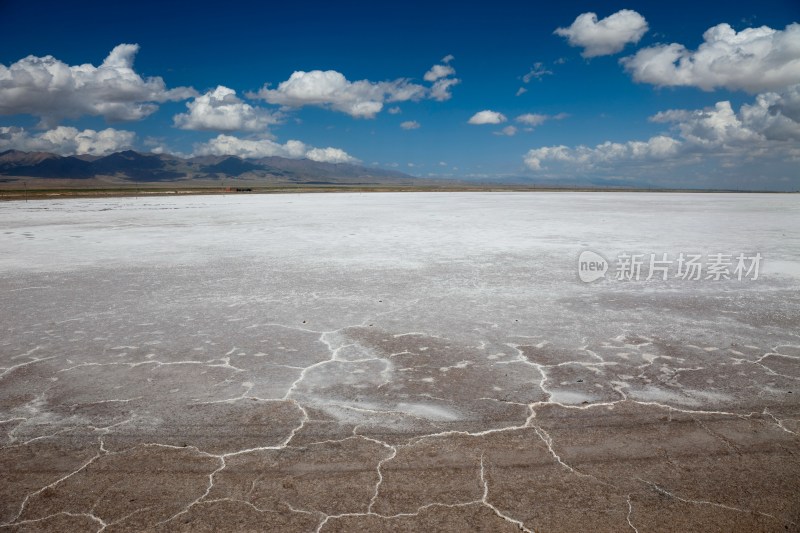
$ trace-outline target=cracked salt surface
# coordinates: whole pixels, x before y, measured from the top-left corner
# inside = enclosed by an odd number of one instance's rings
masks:
[[[0,528],[5,530],[114,531],[278,530],[282,531],[429,530],[554,531],[800,531],[800,326],[800,237],[794,232],[800,208],[790,195],[404,193],[201,197],[13,202],[0,204],[0,261]],[[575,261],[584,248],[613,256],[620,252],[759,252],[766,258],[757,281],[578,282]]]

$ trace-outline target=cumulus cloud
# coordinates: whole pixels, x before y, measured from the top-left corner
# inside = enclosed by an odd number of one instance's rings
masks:
[[[114,48],[99,67],[88,64],[73,66],[68,65],[50,55],[42,57],[28,56],[8,66],[0,64],[0,115],[28,114],[40,117],[42,126],[53,126],[65,118],[74,118],[84,115],[101,116],[110,121],[138,120],[151,114],[158,108],[157,103],[186,99],[196,94],[193,89],[182,87],[167,89],[164,80],[159,77],[143,78],[133,70],[133,63],[140,46],[134,44],[120,44]]]
[[[312,148],[306,152],[305,157],[308,159],[319,162],[338,163],[357,163],[359,160],[351,156],[341,149],[329,147],[327,148]]]
[[[451,88],[460,83],[461,80],[456,78],[444,78],[436,81],[431,88],[429,94],[430,98],[437,101],[444,101],[448,100],[452,97]]]
[[[428,82],[434,82],[427,94],[428,98],[438,101],[444,101],[449,100],[452,96],[451,90],[455,85],[459,84],[461,80],[454,77],[456,71],[449,63],[454,60],[454,55],[448,55],[442,58],[441,64],[435,65],[424,75],[424,80]]]
[[[571,148],[562,145],[538,148],[530,150],[524,157],[524,162],[531,170],[541,170],[543,161],[548,160],[582,164],[582,165],[593,166],[597,164],[636,160],[643,161],[663,160],[676,156],[681,145],[680,141],[667,136],[656,136],[646,141],[630,141],[622,143],[605,142],[593,148],[582,146]]]
[[[527,152],[523,159],[526,166],[533,170],[541,170],[543,167],[542,163],[546,160],[570,162],[575,159],[572,153],[574,150],[564,145],[548,146],[532,149]]]
[[[388,109],[388,113],[393,115],[398,114],[399,114],[402,112],[401,108],[397,106],[393,106]]]
[[[498,131],[494,132],[495,135],[510,136],[514,136],[517,132],[518,131],[516,127],[512,125],[509,125]]]
[[[474,114],[468,121],[469,124],[476,125],[495,124],[499,124],[507,121],[507,117],[501,113],[490,110],[484,110]]]
[[[350,82],[338,71],[316,71],[308,72],[298,71],[293,73],[287,81],[283,82],[275,89],[270,89],[266,86],[252,96],[262,99],[270,103],[293,107],[312,105],[328,108],[343,112],[357,118],[372,118],[382,110],[385,102],[415,101],[428,97],[438,100],[450,99],[449,87],[458,83],[458,79],[444,78],[438,79],[430,89],[405,79],[383,82],[373,82],[366,80]]]
[[[766,139],[772,141],[800,141],[800,85],[795,85],[781,92],[770,92],[757,95],[755,102],[751,105],[743,105],[740,110],[740,116],[743,123],[749,128],[761,134]]]
[[[426,98],[444,102],[452,97],[451,89],[461,81],[453,76],[456,70],[448,64],[454,57],[446,55],[441,64],[434,65],[424,76],[424,80],[433,84],[429,87],[412,82],[408,79],[402,78],[391,81],[374,82],[369,80],[349,81],[342,73],[332,70],[324,71],[316,70],[308,72],[296,71],[286,80],[273,89],[266,85],[256,93],[248,93],[248,97],[262,99],[270,103],[294,108],[310,105],[331,109],[346,113],[356,118],[374,118],[383,108],[386,103],[410,101],[416,101]]]
[[[432,67],[428,72],[426,72],[423,79],[429,82],[433,82],[441,78],[449,76],[455,74],[455,69],[448,65],[437,64]]]
[[[147,148],[148,152],[155,154],[169,154],[183,158],[187,158],[192,156],[178,150],[177,150],[170,146],[166,139],[163,137],[146,136],[141,143]]]
[[[759,140],[760,136],[757,132],[747,127],[736,113],[728,101],[717,102],[713,108],[700,110],[672,110],[658,113],[650,118],[654,122],[667,122],[674,123],[682,138],[692,145],[698,146],[711,147],[727,145],[734,143]]]
[[[621,60],[623,65],[636,81],[661,86],[694,86],[708,91],[718,88],[746,91],[752,93],[781,89],[800,82],[800,24],[790,24],[782,31],[763,26],[759,28],[748,28],[737,33],[730,25],[722,23],[709,29],[703,35],[704,42],[694,52],[677,43],[659,45],[642,49],[634,55]]]
[[[342,163],[355,163],[359,161],[340,149],[331,147],[325,148],[319,148],[311,147],[300,141],[290,140],[283,144],[267,139],[242,139],[231,135],[221,134],[207,142],[195,146],[194,155],[233,155],[245,158],[258,158],[276,156],[294,159],[308,159],[319,162]]]
[[[728,101],[718,102],[714,107],[700,110],[671,110],[658,113],[650,118],[654,122],[671,123],[683,138],[693,145],[701,147],[746,147],[763,148],[768,142],[800,142],[800,84],[781,92],[772,92],[759,94],[753,103],[742,105],[737,114]]]
[[[675,135],[657,135],[646,141],[630,141],[623,143],[605,142],[594,147],[580,146],[572,148],[565,146],[551,146],[532,149],[524,157],[525,164],[532,170],[542,170],[544,162],[551,161],[590,167],[634,161],[646,162],[667,161],[693,161],[706,156],[719,156],[745,158],[780,158],[788,154],[800,155],[800,85],[795,85],[781,92],[760,93],[751,104],[743,104],[737,113],[728,101],[717,102],[713,107],[695,110],[669,110],[658,113],[649,119],[654,122],[670,124]]]
[[[386,82],[373,82],[366,80],[351,82],[341,73],[331,70],[325,71],[315,70],[310,72],[298,71],[294,72],[287,81],[281,82],[276,89],[270,89],[266,86],[252,96],[262,99],[270,103],[291,107],[298,107],[312,105],[329,108],[346,113],[357,118],[372,118],[381,111],[385,102],[395,102],[422,99],[426,93],[426,88],[403,79]]]
[[[22,127],[0,127],[0,151],[11,149],[26,151],[39,151],[56,153],[62,155],[88,154],[101,156],[122,150],[132,148],[136,136],[133,132],[109,128],[99,131],[90,129],[80,130],[73,127],[59,126],[50,130],[33,134],[23,128]]]
[[[409,130],[418,129],[420,126],[419,122],[415,121],[405,121],[400,124],[400,127],[404,129]]]
[[[571,46],[583,48],[582,56],[588,58],[614,54],[621,51],[626,44],[638,42],[648,29],[648,25],[644,17],[635,11],[623,9],[599,21],[596,14],[591,12],[580,14],[568,28],[557,28],[554,33],[567,39]]]
[[[235,131],[263,131],[269,126],[280,122],[279,116],[264,109],[254,107],[244,102],[236,96],[236,91],[220,85],[215,89],[197,97],[187,103],[188,113],[177,114],[173,118],[175,126],[187,130],[199,130],[228,132]]]

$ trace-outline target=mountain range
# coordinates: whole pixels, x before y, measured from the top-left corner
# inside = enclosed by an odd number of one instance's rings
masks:
[[[142,153],[130,150],[110,154],[102,157],[89,155],[63,156],[52,153],[9,150],[0,153],[0,181],[4,182],[68,180],[74,185],[82,182],[117,184],[135,184],[156,183],[176,185],[190,183],[218,182],[224,180],[259,185],[282,184],[341,184],[360,185],[383,184],[413,184],[419,179],[400,172],[346,163],[331,163],[279,157],[248,159],[230,155],[183,158],[165,154]]]
[[[636,181],[591,177],[536,183],[528,176],[508,175],[499,177],[467,178],[422,178],[391,170],[348,163],[334,163],[280,157],[244,158],[232,155],[213,155],[184,158],[167,154],[143,153],[131,150],[118,152],[103,156],[84,155],[64,156],[47,152],[28,152],[16,150],[0,151],[0,190],[18,191],[24,188],[41,190],[140,189],[251,188],[315,187],[338,186],[375,188],[387,187],[396,188],[422,187],[438,189],[511,187],[547,189],[570,188],[655,190],[649,184]]]

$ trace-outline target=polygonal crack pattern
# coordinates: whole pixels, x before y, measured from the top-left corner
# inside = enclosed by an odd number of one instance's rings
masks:
[[[527,258],[493,250],[458,261],[429,246],[430,261],[408,249],[409,263],[351,266],[288,251],[276,260],[249,241],[248,260],[183,258],[160,270],[133,264],[29,272],[11,269],[0,273],[0,529],[7,531],[283,531],[800,531],[800,293],[795,285],[767,281],[748,289],[748,307],[738,294],[699,283],[692,290],[639,291],[624,284],[600,286],[562,285],[563,271],[535,281],[522,266]],[[719,309],[725,320],[710,320]]]

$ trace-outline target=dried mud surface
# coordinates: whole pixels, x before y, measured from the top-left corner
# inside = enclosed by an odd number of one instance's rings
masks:
[[[410,531],[800,531],[800,293],[796,270],[800,245],[785,227],[799,214],[791,201],[766,195],[640,195],[613,227],[599,228],[631,195],[426,194],[88,200],[3,205],[0,222],[0,531]],[[746,282],[579,282],[575,261],[581,250],[750,252],[754,241],[766,258],[763,279]]]

